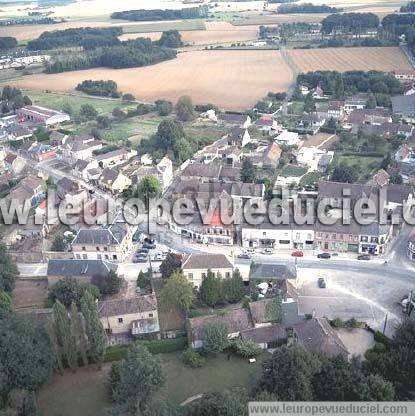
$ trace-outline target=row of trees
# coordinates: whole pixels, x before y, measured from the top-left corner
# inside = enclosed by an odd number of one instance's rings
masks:
[[[2,89],[1,98],[0,114],[6,114],[17,109],[22,107],[26,105],[30,105],[33,103],[28,96],[22,94],[22,90],[10,86],[6,86]]]
[[[47,50],[66,47],[81,47],[87,50],[94,49],[98,47],[119,45],[121,43],[118,38],[122,33],[122,28],[118,27],[112,27],[110,28],[76,28],[53,31],[47,31],[43,33],[36,39],[28,42],[27,49],[32,50]]]
[[[112,13],[111,18],[114,19],[120,19],[134,21],[147,21],[170,20],[191,19],[204,18],[208,17],[208,6],[200,6],[198,7],[193,7],[181,9],[158,9],[148,10],[144,9],[116,12]]]
[[[89,95],[98,96],[110,97],[115,98],[120,98],[121,94],[118,90],[118,86],[116,82],[112,80],[106,80],[108,81],[102,80],[96,81],[90,80],[86,80],[76,86],[76,90],[83,92]]]
[[[122,42],[113,46],[100,47],[89,51],[71,53],[55,57],[54,61],[48,64],[46,71],[50,73],[55,73],[76,70],[91,68],[102,66],[115,69],[137,67],[152,65],[167,60],[176,58],[177,52],[173,49],[160,46],[155,42],[153,42],[149,39],[139,38],[138,39]]]
[[[283,4],[278,7],[278,13],[283,14],[299,13],[303,14],[312,13],[338,13],[343,10],[340,8],[332,7],[324,4],[320,5],[315,5],[311,3],[303,3],[299,4]]]
[[[13,49],[18,45],[16,38],[12,37],[0,37],[0,51],[3,51]]]
[[[304,85],[313,88],[320,86],[323,90],[325,94],[332,95],[336,98],[341,99],[347,96],[352,96],[357,93],[367,93],[393,95],[401,94],[403,91],[402,86],[399,81],[393,75],[381,72],[373,71],[366,72],[362,71],[349,71],[341,74],[335,71],[317,71],[298,75],[297,86]],[[296,91],[295,98],[301,98],[299,91]]]
[[[324,18],[321,23],[321,31],[325,34],[340,34],[349,33],[355,35],[361,34],[371,29],[378,29],[380,22],[378,16],[373,13],[344,13],[342,14],[333,14]]]
[[[415,12],[415,1],[409,1],[407,5],[401,7],[400,10],[401,13],[411,13]]]

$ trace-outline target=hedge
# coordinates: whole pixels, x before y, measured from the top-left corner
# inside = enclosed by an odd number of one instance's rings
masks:
[[[184,350],[187,346],[187,337],[180,337],[175,339],[155,340],[148,341],[146,340],[140,340],[136,342],[148,348],[149,351],[154,354],[175,352]],[[126,357],[130,345],[122,345],[118,346],[112,346],[108,347],[104,359],[105,362],[121,360]]]

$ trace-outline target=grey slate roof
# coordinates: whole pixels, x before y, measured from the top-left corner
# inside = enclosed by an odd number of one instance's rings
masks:
[[[182,266],[182,270],[197,269],[207,270],[211,268],[233,268],[233,266],[229,259],[223,254],[190,254],[184,261]]]
[[[126,235],[127,234],[126,225],[118,224],[114,224],[107,228],[93,228],[81,229],[73,241],[72,245],[82,244],[89,245],[117,245],[121,243]]]
[[[415,95],[402,95],[400,96],[396,96],[391,98],[392,102],[393,112],[400,115],[410,117],[415,117]]]
[[[117,267],[115,264],[101,260],[89,260],[67,259],[53,259],[48,261],[47,276],[61,276],[65,277],[78,276],[106,276],[111,270],[116,271]]]
[[[287,338],[286,330],[284,326],[279,324],[263,327],[249,329],[241,332],[240,336],[242,340],[247,341],[252,341],[258,344],[268,344],[274,342],[281,341],[285,341]]]
[[[147,312],[149,312],[157,310],[157,300],[155,294],[140,296],[132,298],[127,298],[117,299],[102,301],[98,302],[98,313],[100,318],[105,317],[124,315]]]
[[[254,263],[254,261],[251,265],[250,274],[250,279],[276,280],[296,279],[297,273],[295,266],[290,264],[270,263]]]

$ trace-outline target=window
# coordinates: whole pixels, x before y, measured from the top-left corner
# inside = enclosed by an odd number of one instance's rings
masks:
[[[119,318],[118,319],[118,323],[123,323],[123,318],[121,317]]]
[[[86,247],[82,247],[82,251],[86,251]]]
[[[77,259],[81,259],[81,255],[79,254],[77,254],[76,257]]]
[[[108,251],[108,247],[104,247],[104,251]]]
[[[107,255],[105,255],[105,259],[108,260],[109,258],[109,256]]]
[[[188,273],[188,278],[189,280],[193,280],[193,273]]]
[[[112,257],[113,257],[113,260],[117,260],[117,255],[114,254]]]
[[[230,272],[226,272],[225,275],[226,278],[230,278],[231,276]]]
[[[87,259],[87,255],[85,254],[83,254],[83,259],[86,260]]]
[[[96,249],[96,251],[100,251],[100,247],[97,246]]]
[[[101,254],[98,254],[97,257],[98,260],[101,260],[102,258]]]
[[[153,317],[153,313],[149,313],[149,317],[152,318]]]

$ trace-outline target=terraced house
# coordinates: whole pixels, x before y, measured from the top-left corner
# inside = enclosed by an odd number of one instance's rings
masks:
[[[115,262],[121,262],[125,260],[132,248],[132,229],[126,224],[120,224],[116,223],[107,227],[97,228],[88,228],[80,230],[72,243],[72,249],[75,259],[94,260],[107,260]]]

